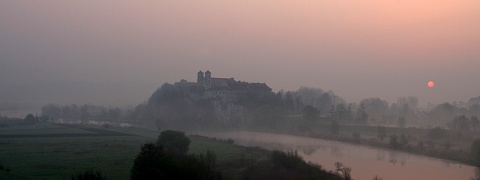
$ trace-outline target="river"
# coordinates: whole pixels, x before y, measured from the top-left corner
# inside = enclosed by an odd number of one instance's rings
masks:
[[[423,180],[427,179],[442,180],[460,180],[473,178],[477,179],[480,175],[478,168],[451,161],[428,157],[386,149],[333,141],[289,135],[243,131],[235,132],[211,133],[204,134],[206,135],[221,138],[230,138],[234,140],[236,144],[247,146],[257,146],[269,149],[275,149],[287,151],[297,151],[305,160],[319,164],[324,168],[328,170],[333,170],[335,162],[340,162],[352,169],[351,175],[355,179],[366,180],[370,180],[376,175],[386,180]]]

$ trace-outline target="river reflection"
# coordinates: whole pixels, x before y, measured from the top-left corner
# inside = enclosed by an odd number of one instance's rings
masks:
[[[352,169],[352,175],[355,179],[370,180],[376,175],[386,180],[405,179],[433,179],[437,180],[468,179],[480,179],[480,170],[472,166],[465,165],[450,161],[410,154],[402,152],[353,144],[317,139],[287,135],[241,131],[235,132],[213,133],[202,133],[205,135],[221,138],[229,138],[234,139],[236,144],[247,146],[257,146],[269,149],[277,149],[287,151],[297,151],[305,160],[319,164],[324,168],[333,171],[335,162],[341,162]]]

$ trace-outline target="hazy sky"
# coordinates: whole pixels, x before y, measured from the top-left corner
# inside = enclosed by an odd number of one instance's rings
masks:
[[[51,102],[67,104],[72,103],[90,103],[110,105],[138,104],[146,100],[157,87],[166,82],[172,83],[181,79],[195,81],[198,70],[211,70],[214,77],[234,77],[238,80],[265,82],[275,90],[294,90],[304,85],[333,91],[350,102],[357,102],[366,97],[379,97],[392,103],[400,96],[418,96],[421,102],[441,103],[447,101],[465,101],[480,94],[480,1],[472,0],[299,0],[240,0],[236,1],[218,0],[187,1],[175,0],[136,1],[52,0],[33,1],[1,0],[0,5],[0,102],[30,102],[40,104]],[[426,87],[429,80],[435,81],[435,88]]]

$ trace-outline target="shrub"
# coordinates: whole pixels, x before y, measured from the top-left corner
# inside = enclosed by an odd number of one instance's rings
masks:
[[[77,174],[71,177],[73,178],[70,179],[75,180],[103,180],[107,179],[101,174],[101,171],[97,170],[87,170],[87,171],[80,173]]]
[[[341,179],[339,175],[323,170],[320,165],[313,164],[305,162],[301,156],[299,156],[297,152],[286,152],[274,150],[271,155],[271,159],[274,165],[277,165],[287,169],[293,170],[294,171],[303,175],[295,179]]]
[[[190,139],[186,136],[184,132],[177,131],[171,130],[167,130],[162,132],[161,132],[156,143],[157,146],[162,146],[165,150],[165,152],[173,154],[184,155],[188,152],[190,143],[191,143]]]
[[[387,129],[383,126],[377,126],[377,136],[380,140],[384,141],[382,140],[387,137],[386,130]]]
[[[333,134],[336,135],[338,134],[340,129],[340,125],[338,121],[334,120],[332,120],[331,125],[331,129],[330,129]]]
[[[148,143],[141,147],[141,151],[137,156],[134,162],[134,164],[131,170],[131,179],[222,179],[221,173],[215,170],[216,160],[216,155],[208,149],[205,155],[203,154],[195,155],[197,154],[187,155],[188,147],[190,143],[190,139],[181,132],[168,130],[161,133],[156,144]],[[167,146],[169,148],[163,147],[163,145]]]
[[[278,164],[283,166],[287,168],[294,169],[301,166],[305,163],[302,157],[298,155],[299,154],[295,151],[296,152],[288,152],[286,153],[282,151],[274,150],[272,153],[271,157],[274,164]]]
[[[428,138],[433,139],[439,139],[448,137],[448,131],[439,127],[436,127],[428,131]]]
[[[480,164],[480,139],[477,139],[473,141],[471,147],[471,152],[478,164]]]
[[[154,177],[163,177],[163,171],[167,170],[167,168],[162,169],[162,165],[169,164],[162,147],[158,147],[151,143],[147,143],[142,146],[140,152],[134,161],[134,164],[131,170],[131,179],[148,179]]]
[[[360,143],[361,141],[361,134],[357,132],[353,132],[355,133],[352,133],[352,136],[355,143]]]

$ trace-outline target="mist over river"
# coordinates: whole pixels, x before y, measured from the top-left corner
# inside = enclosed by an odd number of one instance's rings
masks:
[[[236,144],[246,146],[256,146],[268,149],[277,149],[287,151],[296,151],[307,161],[322,165],[322,167],[328,170],[334,170],[334,162],[340,162],[352,169],[351,175],[354,179],[369,180],[376,175],[386,180],[425,179],[446,180],[479,178],[480,174],[477,167],[466,165],[451,161],[428,157],[386,149],[319,139],[289,135],[266,133],[243,131],[235,131],[233,132],[201,133],[204,135],[225,139],[230,138],[234,140]]]

